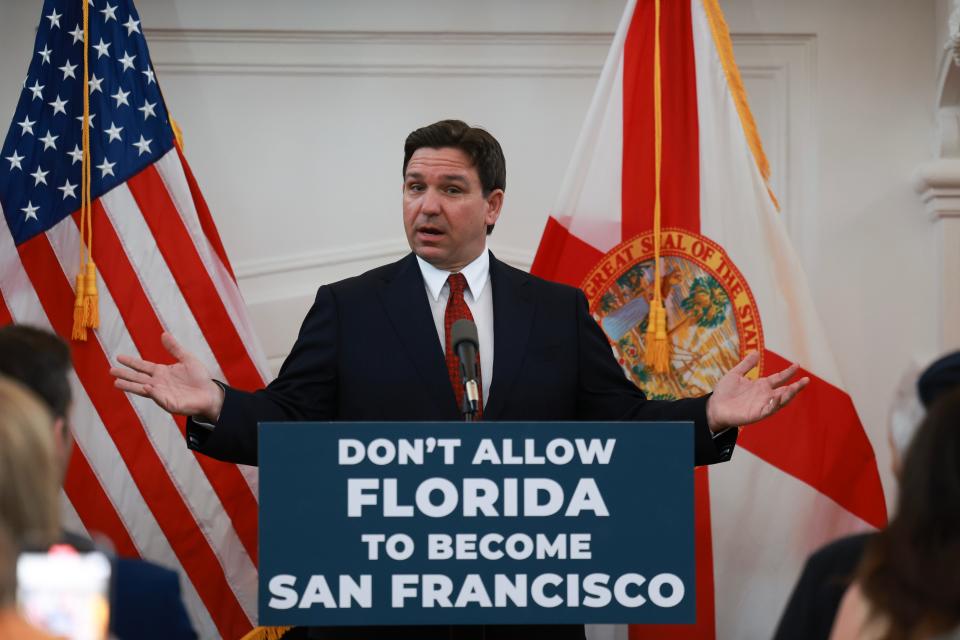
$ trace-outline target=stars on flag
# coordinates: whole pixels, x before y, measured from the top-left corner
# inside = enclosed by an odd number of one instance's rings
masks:
[[[121,87],[118,87],[117,92],[111,96],[116,102],[116,107],[118,108],[122,105],[130,106],[127,98],[130,94],[129,90],[125,92]]]
[[[45,85],[41,85],[35,79],[33,87],[27,87],[28,90],[32,92],[32,99],[42,98],[42,91],[45,87]]]
[[[128,36],[130,36],[134,33],[141,33],[139,25],[140,25],[140,21],[134,19],[132,15],[128,19],[127,23],[124,24],[128,31]]]
[[[32,126],[37,123],[34,121],[30,121],[29,117],[25,116],[23,121],[16,123],[22,128],[21,135],[25,135],[28,133],[34,135]]]
[[[71,157],[72,160],[71,165],[75,164],[82,161],[83,157],[83,152],[79,145],[75,145],[74,149],[66,154]]]
[[[152,142],[152,140],[146,140],[141,133],[140,140],[132,145],[139,149],[139,155],[143,155],[145,153],[150,153],[150,145]]]
[[[134,61],[137,56],[135,55],[131,56],[128,52],[124,52],[124,56],[122,58],[118,59],[123,67],[122,71],[126,71],[128,69],[134,69]]]
[[[72,44],[76,44],[83,41],[84,34],[82,28],[78,23],[72,32],[68,32],[73,38]]]
[[[116,20],[116,14],[117,6],[111,6],[108,1],[105,8],[99,11],[104,15],[104,22],[108,23],[111,19]]]
[[[88,128],[93,128],[94,124],[94,119],[97,114],[93,113],[89,113],[89,119]],[[83,122],[84,116],[80,115],[76,117],[77,121],[81,123],[81,128]]]
[[[102,92],[101,86],[105,78],[98,78],[96,73],[92,73],[88,82],[89,90],[91,95],[97,92]]]
[[[32,200],[28,202],[28,206],[21,209],[25,214],[25,221],[32,220],[30,219],[36,220],[38,219],[36,213],[40,208],[33,206]]]
[[[58,13],[55,8],[52,13],[46,17],[50,22],[50,27],[51,29],[55,27],[60,28],[60,18],[63,15]]]
[[[93,45],[93,49],[97,50],[98,54],[97,57],[98,61],[101,57],[109,55],[109,51],[110,43],[105,43],[101,37],[97,45]]]
[[[60,113],[66,114],[65,106],[70,101],[62,100],[58,93],[56,100],[48,103],[53,109],[53,115]]]
[[[39,186],[40,183],[47,184],[46,177],[50,172],[48,171],[43,171],[41,167],[38,165],[37,169],[34,173],[30,174],[35,180],[34,186]]]
[[[44,150],[52,148],[56,151],[56,147],[55,140],[60,136],[53,136],[49,130],[48,131],[45,137],[40,138],[38,139],[44,143]]]
[[[21,162],[25,159],[25,156],[19,155],[17,153],[14,149],[13,155],[4,158],[9,161],[11,165],[10,170],[16,169],[23,170]]]
[[[58,68],[63,72],[63,80],[67,79],[68,77],[76,79],[75,71],[78,65],[74,64],[71,64],[69,60],[67,60],[66,64]]]
[[[0,154],[0,204],[10,223],[18,244],[53,225],[78,207],[80,170],[85,155],[82,144],[84,88],[89,96],[90,160],[93,170],[91,194],[94,199],[171,149],[174,143],[149,55],[144,45],[142,24],[128,0],[96,0],[92,7],[87,35],[91,53],[85,88],[82,52],[85,36],[82,22],[78,22],[79,10],[71,4],[69,9],[51,1],[42,13],[30,67],[23,82],[17,109]],[[76,128],[68,120],[77,120]]]
[[[109,162],[105,157],[103,161],[100,165],[97,165],[97,168],[101,170],[101,178],[105,178],[107,175],[114,176],[113,167],[118,163],[114,162]]]
[[[117,127],[115,123],[111,122],[111,127],[105,130],[105,133],[109,136],[108,143],[115,140],[122,141],[120,134],[124,127]]]
[[[155,116],[155,111],[156,103],[152,103],[148,101],[145,101],[145,104],[141,107],[137,109],[142,112],[144,116],[144,121],[150,118],[148,117]]]
[[[63,199],[65,200],[69,197],[76,199],[75,190],[80,185],[76,184],[72,184],[68,178],[63,185],[56,189],[63,191]]]

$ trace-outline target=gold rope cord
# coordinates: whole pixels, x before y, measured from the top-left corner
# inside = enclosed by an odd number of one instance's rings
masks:
[[[666,312],[662,298],[661,285],[660,245],[661,225],[661,175],[662,153],[662,99],[660,31],[660,0],[655,1],[653,97],[654,95],[655,193],[653,217],[654,255],[654,270],[653,291],[648,318],[648,324],[645,340],[644,362],[653,368],[655,373],[663,374],[669,370],[670,358],[670,346],[666,329]]]

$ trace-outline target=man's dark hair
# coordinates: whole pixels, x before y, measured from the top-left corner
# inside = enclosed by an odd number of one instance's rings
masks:
[[[69,372],[72,367],[69,348],[59,336],[44,330],[26,325],[8,325],[0,328],[0,373],[17,380],[39,396],[55,416],[65,418],[71,401],[71,391],[69,383]]]
[[[414,152],[421,148],[455,148],[464,152],[472,161],[478,174],[485,198],[495,189],[505,190],[506,171],[504,154],[498,141],[488,132],[482,128],[472,127],[460,120],[443,120],[413,131],[408,135],[404,147],[403,175],[405,176],[407,166]],[[487,225],[487,235],[492,232],[494,225]]]

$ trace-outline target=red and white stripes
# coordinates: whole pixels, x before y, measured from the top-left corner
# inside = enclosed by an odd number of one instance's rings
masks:
[[[101,326],[86,343],[71,343],[76,375],[72,422],[78,443],[64,485],[70,509],[88,532],[103,532],[124,556],[135,554],[180,570],[187,606],[202,637],[239,637],[256,620],[256,563],[257,515],[255,470],[221,463],[190,452],[183,441],[184,419],[171,416],[149,401],[116,390],[107,370],[121,352],[155,361],[170,361],[158,339],[165,329],[206,362],[214,375],[239,388],[254,389],[264,385],[267,370],[211,218],[177,149],[94,203],[94,258],[99,268]],[[4,224],[0,231],[0,322],[31,323],[69,336],[79,237],[76,218],[69,218],[17,248]]]

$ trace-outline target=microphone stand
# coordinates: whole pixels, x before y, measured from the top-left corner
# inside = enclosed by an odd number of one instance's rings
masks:
[[[476,380],[471,380],[465,379],[464,373],[461,369],[461,375],[464,387],[462,413],[463,413],[465,422],[474,422],[479,405],[479,386]]]

